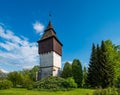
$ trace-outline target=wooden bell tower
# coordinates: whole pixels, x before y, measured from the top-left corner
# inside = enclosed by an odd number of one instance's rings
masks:
[[[60,76],[61,66],[61,62],[62,50],[62,46],[63,46],[61,42],[58,39],[56,35],[56,33],[53,28],[52,25],[51,21],[49,21],[48,25],[45,31],[44,32],[43,36],[41,38],[38,42],[38,52],[40,56],[40,70],[38,75],[39,77],[39,79],[44,78],[48,76]]]

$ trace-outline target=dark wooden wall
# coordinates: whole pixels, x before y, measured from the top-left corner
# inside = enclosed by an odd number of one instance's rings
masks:
[[[44,40],[42,40],[39,42],[38,43],[39,49],[38,47],[39,51],[38,49],[39,54],[43,54],[51,51],[55,51],[57,54],[62,55],[62,46],[59,42],[58,39],[57,41],[55,37],[52,37]]]

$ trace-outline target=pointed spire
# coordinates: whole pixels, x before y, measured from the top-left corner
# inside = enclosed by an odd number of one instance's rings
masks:
[[[49,22],[47,27],[46,30],[53,28],[52,25],[51,19],[52,17],[51,12],[49,12]]]
[[[46,30],[53,28],[52,26],[52,22],[50,20],[49,22]]]

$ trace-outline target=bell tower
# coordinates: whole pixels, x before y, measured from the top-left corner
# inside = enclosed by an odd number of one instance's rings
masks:
[[[51,21],[49,21],[48,25],[44,32],[43,36],[41,38],[38,42],[38,52],[40,56],[40,70],[38,75],[39,79],[44,78],[48,76],[60,76],[61,66],[61,62],[62,50],[62,46],[63,46],[61,42],[58,39],[56,35],[56,33],[53,28]]]

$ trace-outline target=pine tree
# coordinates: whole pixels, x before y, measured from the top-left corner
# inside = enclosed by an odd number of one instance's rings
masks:
[[[65,78],[72,77],[72,67],[70,63],[68,62],[66,62],[63,69],[62,73],[62,77]]]
[[[107,46],[106,46],[104,41],[102,41],[101,46],[100,59],[99,57],[100,61],[99,59],[100,63],[101,73],[101,86],[104,88],[110,86],[114,85],[113,84],[114,74],[114,68],[109,56],[109,50],[107,50]]]
[[[83,75],[81,62],[77,59],[74,59],[72,65],[72,71],[73,77],[79,88],[80,86],[81,88],[82,84]]]
[[[101,43],[101,47],[99,47],[99,45],[97,45],[97,49],[94,44],[93,44],[91,56],[88,70],[88,75],[87,80],[88,84],[92,87],[100,87],[104,88],[110,86],[112,86],[114,77],[114,69],[112,60],[110,51],[108,46],[110,45],[106,44],[103,40]]]
[[[96,64],[96,71],[97,77],[96,75],[97,79],[96,81],[97,83],[96,87],[101,87],[102,82],[101,84],[102,81],[101,79],[102,75],[102,72],[101,74],[102,70],[101,66],[100,63],[101,65],[100,61],[101,59],[100,58],[101,52],[101,48],[97,43],[97,50],[96,55],[97,59]]]
[[[87,82],[89,86],[94,87],[98,86],[98,68],[97,64],[98,66],[97,61],[98,63],[97,54],[97,50],[94,44],[92,46],[92,51],[89,64],[88,71]]]

